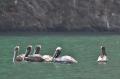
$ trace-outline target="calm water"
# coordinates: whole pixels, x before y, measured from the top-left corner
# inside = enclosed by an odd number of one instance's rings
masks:
[[[119,79],[120,75],[120,35],[101,35],[103,34],[95,35],[91,35],[67,34],[69,35],[61,34],[55,35],[49,34],[51,35],[45,34],[39,34],[35,35],[27,34],[19,34],[17,35],[1,35],[0,38],[0,79]],[[48,63],[23,62],[15,64],[12,63],[13,49],[16,45],[20,45],[20,52],[23,53],[24,53],[27,45],[30,45],[28,44],[32,44],[34,49],[34,47],[38,44],[41,44],[42,46],[41,54],[48,54],[52,55],[53,54],[55,49],[57,46],[61,46],[63,49],[62,55],[69,55],[74,57],[80,63],[76,64],[68,64]],[[107,46],[106,47],[109,60],[109,61],[107,64],[103,65],[99,65],[96,61],[99,54],[100,48],[101,45]]]

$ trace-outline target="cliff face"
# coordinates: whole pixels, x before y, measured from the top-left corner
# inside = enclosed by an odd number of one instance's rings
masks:
[[[120,31],[120,0],[1,0],[0,7],[0,30],[3,31],[12,31],[16,30],[21,31],[27,31],[31,30],[32,31]]]

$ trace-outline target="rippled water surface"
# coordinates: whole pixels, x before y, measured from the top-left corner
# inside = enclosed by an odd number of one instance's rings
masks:
[[[95,35],[90,34],[88,35],[76,34],[39,34],[35,35],[29,34],[13,34],[7,35],[2,34],[4,35],[0,35],[0,79],[119,79],[120,77],[120,35],[100,34]],[[62,53],[62,55],[69,55],[75,58],[78,62],[78,64],[65,64],[51,63],[47,63],[41,62],[43,63],[27,62],[23,62],[14,64],[12,63],[13,49],[16,45],[19,45],[20,47],[20,53],[24,53],[26,48],[29,44],[33,45],[33,50],[36,44],[41,44],[42,46],[41,54],[48,54],[52,55],[54,53],[55,49],[57,46],[61,46],[63,48]],[[106,50],[108,55],[109,61],[107,64],[101,65],[96,62],[98,56],[100,51],[100,47],[101,45],[105,46],[107,50]]]

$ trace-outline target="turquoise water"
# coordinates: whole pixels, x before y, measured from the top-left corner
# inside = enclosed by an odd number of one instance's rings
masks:
[[[12,34],[13,35],[1,35],[0,38],[0,79],[119,79],[120,75],[120,50],[120,35],[101,35],[103,34],[93,35],[65,34],[43,34],[39,34],[35,35],[29,34],[20,34],[16,35]],[[33,45],[33,49],[37,44],[41,44],[42,46],[41,54],[48,54],[52,55],[54,53],[55,49],[57,46],[61,46],[63,48],[62,55],[69,55],[75,58],[78,62],[78,64],[65,64],[51,63],[47,63],[41,62],[43,63],[27,62],[23,62],[14,64],[12,63],[13,49],[16,45],[20,45],[20,52],[23,53],[24,53],[26,48],[29,44]],[[98,56],[100,51],[100,46],[102,45],[106,46],[109,62],[106,64],[101,64],[101,65],[96,62]]]

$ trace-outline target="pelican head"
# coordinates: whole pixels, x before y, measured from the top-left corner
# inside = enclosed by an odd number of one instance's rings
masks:
[[[102,48],[100,49],[105,50],[105,47],[103,46],[100,47]]]
[[[19,51],[20,47],[18,46],[17,45],[14,49],[13,61],[14,64],[15,62],[15,60]]]
[[[41,49],[41,45],[36,45],[35,52],[34,54],[39,54]]]
[[[28,45],[27,50],[30,51],[32,50],[32,45]]]
[[[32,45],[28,45],[28,48],[27,46],[25,57],[29,57],[28,56],[32,50]]]
[[[17,46],[14,48],[14,52],[15,50],[16,52],[20,50],[18,49],[21,47]]]
[[[57,47],[56,50],[57,52],[59,50],[60,51],[63,49],[61,47]]]
[[[41,48],[41,45],[37,45],[35,46]]]
[[[61,53],[62,48],[61,47],[57,47],[54,54],[53,55],[53,59],[59,57]]]
[[[101,46],[101,54],[103,55],[107,55],[106,52],[106,50],[104,46]]]
[[[57,53],[61,53],[62,48],[61,47],[57,47],[56,50]]]

